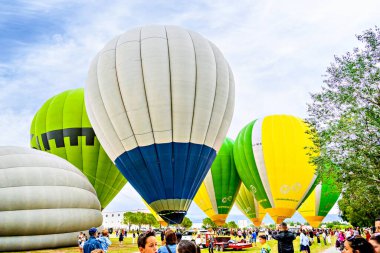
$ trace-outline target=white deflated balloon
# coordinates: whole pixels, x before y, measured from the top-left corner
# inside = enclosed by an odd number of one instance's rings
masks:
[[[28,250],[68,246],[76,245],[78,231],[87,230],[91,227],[96,227],[102,225],[102,219],[100,203],[93,187],[86,177],[74,166],[62,158],[44,152],[22,147],[0,147],[0,251]]]

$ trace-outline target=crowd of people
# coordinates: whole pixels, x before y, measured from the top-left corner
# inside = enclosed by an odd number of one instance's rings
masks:
[[[97,229],[94,227],[89,229],[88,234],[89,234],[89,238],[83,233],[81,231],[78,237],[78,245],[80,253],[107,253],[109,247],[112,243],[110,239],[109,238],[109,232],[106,228],[100,233],[98,233]]]
[[[375,220],[375,225],[374,229],[368,228],[369,229],[352,228],[343,230],[333,229],[308,229],[304,227],[297,231],[289,231],[287,224],[284,222],[279,225],[276,230],[270,230],[260,231],[256,229],[230,230],[219,229],[214,232],[218,235],[231,235],[239,239],[240,242],[248,242],[257,245],[256,241],[258,240],[260,244],[260,253],[270,253],[271,249],[266,241],[274,239],[278,241],[277,245],[279,253],[295,253],[293,242],[299,234],[300,243],[300,247],[299,251],[303,253],[310,253],[310,246],[314,243],[328,245],[332,245],[332,238],[335,237],[336,241],[335,246],[337,250],[346,253],[380,253],[380,217]],[[159,247],[157,241],[155,231],[151,230],[142,233],[132,231],[133,244],[137,234],[137,245],[140,253],[200,253],[200,247],[195,242],[187,240],[181,240],[182,235],[179,231],[175,232],[170,229],[166,229],[165,231],[161,231],[161,246]],[[92,228],[88,231],[89,239],[84,233],[80,233],[78,237],[78,244],[80,253],[98,253],[102,252],[107,253],[108,248],[111,244],[109,237],[109,230],[104,230],[99,234],[96,228]],[[208,239],[208,252],[212,253],[215,246],[214,241],[214,236],[210,235]],[[128,234],[125,230],[117,230],[116,235],[119,239],[119,243],[123,243],[123,238]]]
[[[164,239],[161,247],[158,247],[155,231],[148,231],[142,234],[138,238],[138,248],[141,253],[200,253],[201,248],[192,241],[184,240],[180,240],[177,236],[175,232],[169,229],[165,231]]]

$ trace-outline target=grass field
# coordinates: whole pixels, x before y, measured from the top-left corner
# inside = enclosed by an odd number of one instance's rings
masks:
[[[118,239],[114,237],[111,237],[112,244],[107,252],[112,253],[127,253],[138,252],[137,243],[132,243],[132,238],[130,237],[124,238],[123,244],[119,245]],[[79,253],[78,247],[70,247],[68,248],[62,248],[45,250],[27,251],[23,252],[44,253]],[[332,237],[332,245],[323,245],[325,244],[317,245],[315,242],[311,247],[311,253],[317,253],[322,252],[327,249],[334,246],[335,241]],[[277,241],[271,239],[268,243],[272,249],[270,253],[278,253],[277,246]],[[252,248],[244,249],[239,252],[260,252],[260,246],[258,242],[256,247],[254,244]],[[294,242],[295,252],[299,252],[299,236]],[[161,242],[159,236],[157,236],[158,243],[160,247]],[[202,253],[208,252],[208,249],[202,249]],[[219,251],[214,250],[215,253]],[[230,249],[225,251],[231,251]]]

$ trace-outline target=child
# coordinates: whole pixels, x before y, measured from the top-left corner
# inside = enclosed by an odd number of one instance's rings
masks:
[[[260,252],[261,253],[270,253],[271,249],[269,245],[267,244],[266,240],[266,236],[264,235],[260,235],[259,237],[259,241],[262,246]]]

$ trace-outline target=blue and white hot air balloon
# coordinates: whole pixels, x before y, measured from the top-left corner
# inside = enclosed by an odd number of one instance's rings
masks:
[[[91,64],[85,92],[87,109],[91,123],[103,147],[122,173],[150,206],[168,223],[180,223],[186,214],[191,202],[207,173],[224,139],[230,124],[234,107],[234,79],[228,63],[215,45],[197,33],[175,26],[147,26],[131,30],[113,39],[100,51]]]

